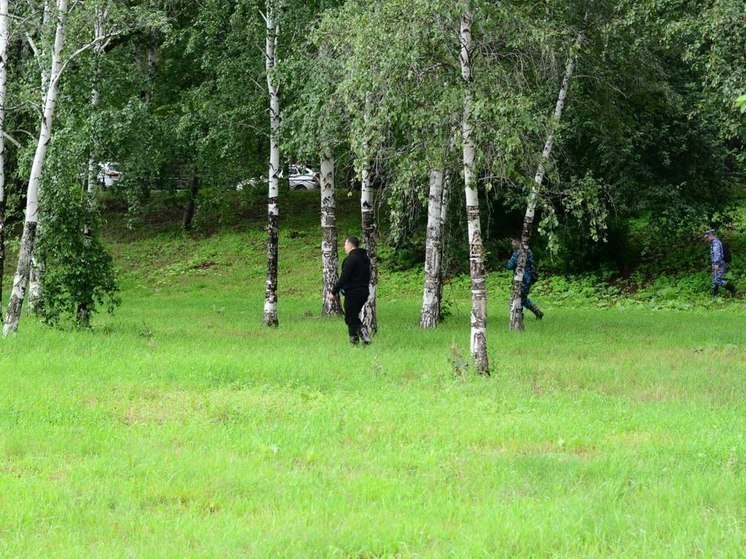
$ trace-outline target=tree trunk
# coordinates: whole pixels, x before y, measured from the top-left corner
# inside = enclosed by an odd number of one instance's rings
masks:
[[[363,235],[363,241],[370,260],[370,273],[369,296],[363,308],[361,320],[371,334],[378,332],[377,319],[376,297],[377,283],[377,241],[378,233],[373,198],[374,194],[371,185],[371,174],[367,161],[361,173],[361,215]]]
[[[443,227],[442,213],[444,185],[444,174],[443,170],[432,169],[430,173],[430,180],[428,206],[428,216],[426,244],[425,277],[423,295],[423,304],[421,312],[420,323],[420,328],[435,328],[439,322],[441,311],[442,276],[441,267],[442,261]]]
[[[5,187],[5,139],[4,135],[5,129],[5,110],[7,86],[7,54],[9,38],[9,27],[8,0],[0,0],[0,319],[2,319],[2,296],[5,259],[5,208],[6,204]]]
[[[341,315],[342,311],[338,295],[331,300],[329,296],[338,279],[338,236],[336,224],[336,210],[334,172],[334,160],[331,150],[325,150],[321,160],[320,190],[321,194],[321,217],[322,239],[321,249],[322,263],[322,315],[327,316]]]
[[[199,178],[196,169],[192,169],[192,173],[188,199],[183,213],[182,228],[186,231],[190,231],[192,227],[192,223],[195,211],[197,197],[199,192],[200,186]]]
[[[44,275],[44,268],[43,263],[38,261],[33,251],[42,229],[40,224],[37,220],[37,225],[32,246],[32,251],[28,279],[29,292],[28,301],[28,311],[32,314],[36,314],[43,304],[42,297],[42,283]],[[42,97],[42,104],[45,104],[46,96],[49,89],[49,82],[50,76],[42,65],[41,67],[40,77]],[[51,17],[52,12],[49,0],[45,0],[43,8],[42,28],[46,29]]]
[[[52,124],[62,70],[62,60],[61,55],[65,39],[65,17],[67,13],[67,0],[57,0],[57,20],[51,67],[40,127],[40,133],[32,165],[27,193],[27,202],[23,236],[19,254],[19,258],[10,299],[3,329],[4,336],[16,332],[24,299],[25,287],[28,280],[38,220],[38,212],[39,188],[48,146],[51,139]]]
[[[443,288],[446,280],[447,268],[446,250],[448,245],[448,239],[446,233],[449,207],[450,203],[451,183],[450,176],[445,172],[444,177],[443,188],[440,219],[441,235],[441,241],[440,270],[439,291],[438,295],[440,312],[443,313],[442,304],[442,298]]]
[[[274,0],[267,0],[266,29],[266,47],[265,56],[267,81],[270,103],[270,158],[268,176],[268,231],[267,268],[263,324],[267,326],[279,326],[277,306],[279,219],[279,208],[278,204],[280,160],[279,141],[280,113],[279,91],[274,72],[279,31],[279,20]]]
[[[7,311],[5,318],[3,330],[3,335],[6,336],[10,333],[16,333],[21,314],[24,298],[24,290],[29,277],[31,262],[31,257],[36,235],[37,222],[26,220],[24,226],[19,253],[19,258]]]
[[[45,267],[44,263],[38,259],[35,250],[36,244],[42,231],[42,224],[38,221],[34,241],[32,248],[32,253],[28,285],[29,285],[28,302],[28,312],[33,315],[38,315],[42,310],[44,305],[43,292],[43,284],[45,272]]]
[[[472,44],[471,26],[473,21],[473,14],[465,9],[461,21],[460,40],[461,44],[460,61],[465,88],[462,133],[464,176],[466,205],[469,241],[470,267],[472,301],[470,349],[479,373],[489,375],[489,366],[486,335],[487,315],[487,296],[485,278],[486,274],[483,259],[483,249],[479,208],[479,202],[475,171],[475,142],[473,136],[474,129],[473,100],[471,88],[472,72],[470,57]]]
[[[577,54],[572,52],[568,59],[562,83],[540,161],[529,196],[522,229],[520,253],[515,269],[511,297],[509,330],[514,331],[524,331],[523,312],[521,294],[525,265],[529,248],[536,208],[540,196],[540,192],[545,175],[545,166],[549,161],[552,152],[556,131],[561,118],[575,65]],[[582,31],[578,36],[576,46],[581,45],[584,39],[584,35]]]
[[[377,321],[377,293],[377,227],[374,203],[374,195],[371,182],[372,178],[370,166],[369,142],[367,138],[369,117],[372,102],[370,96],[366,95],[364,114],[365,129],[362,144],[363,163],[360,170],[361,188],[361,216],[363,240],[370,262],[370,273],[369,296],[361,312],[361,321],[371,334],[375,334],[378,330]]]

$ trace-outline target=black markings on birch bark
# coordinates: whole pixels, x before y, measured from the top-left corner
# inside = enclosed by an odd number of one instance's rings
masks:
[[[441,269],[443,250],[443,232],[444,174],[443,170],[433,169],[430,173],[430,183],[428,203],[428,218],[426,238],[426,252],[424,276],[423,301],[420,319],[420,328],[432,328],[436,326],[441,316],[441,302],[443,273]]]
[[[279,208],[278,204],[280,159],[279,144],[280,120],[280,109],[279,90],[274,73],[279,32],[279,20],[276,0],[267,0],[265,20],[266,24],[266,40],[265,55],[267,84],[270,103],[270,158],[268,176],[268,223],[267,268],[263,321],[263,325],[275,327],[279,325],[277,307],[278,295],[277,291],[278,277]]]
[[[470,350],[479,374],[489,375],[489,366],[486,335],[487,315],[487,296],[485,284],[479,203],[475,171],[476,147],[473,135],[473,100],[471,90],[472,70],[470,60],[472,44],[471,26],[474,16],[467,9],[462,13],[460,40],[460,60],[464,85],[464,108],[462,120],[462,135],[464,180],[469,241],[470,265],[472,300]]]
[[[26,283],[29,279],[32,257],[37,230],[39,207],[39,189],[48,146],[51,139],[53,118],[63,69],[62,52],[65,40],[65,22],[68,4],[67,0],[58,0],[57,4],[55,37],[51,60],[51,70],[48,76],[42,71],[42,81],[46,86],[39,138],[33,160],[27,192],[27,201],[24,228],[12,293],[3,329],[4,336],[16,332],[22,309]]]
[[[17,331],[23,305],[26,286],[28,279],[30,270],[32,249],[35,241],[37,225],[35,221],[28,221],[24,222],[24,226],[19,253],[19,260],[14,278],[13,285],[3,328],[3,335],[6,336]]]
[[[322,265],[322,315],[327,316],[333,316],[341,314],[342,310],[338,296],[332,298],[328,297],[338,279],[338,236],[336,224],[336,210],[333,154],[327,151],[322,157],[321,162],[320,190],[321,198],[321,217],[322,239],[321,247]]]

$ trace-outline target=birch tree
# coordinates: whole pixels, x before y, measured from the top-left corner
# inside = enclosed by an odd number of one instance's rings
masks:
[[[6,204],[5,183],[5,120],[6,102],[7,82],[8,48],[10,29],[10,21],[8,9],[8,0],[0,0],[0,309],[2,306],[2,279],[4,275],[5,253],[5,208]],[[0,319],[3,311],[0,310]]]
[[[336,69],[329,47],[322,43],[315,61],[316,70],[314,74],[316,78],[314,86],[319,89],[318,98],[322,104],[312,109],[322,116],[320,120],[312,119],[315,137],[320,139],[321,160],[320,165],[320,197],[322,238],[321,243],[322,273],[322,316],[335,316],[343,313],[339,295],[330,296],[338,279],[338,234],[336,216],[336,203],[335,160],[332,145],[339,140],[333,137],[338,134],[339,111],[334,93],[336,78]]]
[[[328,297],[338,279],[338,236],[336,224],[336,209],[335,190],[334,157],[330,148],[325,148],[323,152],[320,169],[321,211],[321,219],[322,239],[321,244],[322,266],[322,296],[323,302],[322,315],[331,316],[341,314],[342,310],[338,296],[334,297]]]
[[[11,295],[3,329],[4,336],[17,331],[24,299],[26,283],[28,281],[39,216],[39,187],[41,182],[44,163],[51,138],[52,126],[62,72],[64,68],[62,55],[65,39],[65,26],[68,7],[67,0],[57,0],[55,36],[52,52],[51,64],[45,97],[38,141],[33,161],[27,192],[27,200],[24,225],[17,268],[15,273]]]
[[[266,44],[265,49],[266,77],[269,96],[270,130],[270,154],[268,174],[268,227],[267,268],[263,324],[267,326],[279,326],[277,307],[279,221],[279,207],[278,202],[279,192],[280,153],[279,144],[280,122],[280,109],[279,88],[274,71],[277,60],[277,50],[280,24],[279,19],[279,0],[267,0],[265,18],[266,28]]]
[[[423,302],[420,319],[420,328],[434,328],[440,319],[441,311],[442,279],[443,235],[446,216],[447,196],[445,185],[445,172],[441,169],[431,169],[429,183],[428,212],[427,230],[426,237],[425,276],[423,294]]]
[[[36,58],[41,62],[46,58],[42,52],[49,52],[49,67],[40,66],[41,82],[44,86],[44,90],[38,138],[31,167],[27,190],[24,226],[19,254],[8,310],[4,320],[3,333],[6,336],[17,331],[32,263],[33,253],[38,231],[40,190],[46,157],[52,137],[52,129],[62,76],[72,61],[99,43],[103,38],[96,38],[86,42],[65,56],[68,20],[72,10],[80,10],[81,20],[86,18],[82,3],[74,2],[69,9],[68,0],[56,0],[53,9],[48,1],[43,3],[42,28],[38,46],[29,33],[27,37]],[[54,27],[54,40],[49,48],[43,43],[44,35],[43,24],[48,21]],[[112,37],[120,32],[112,29],[108,36]]]
[[[33,252],[33,246],[32,248],[31,261],[28,280],[29,292],[28,309],[30,313],[34,313],[42,306],[42,289],[41,284],[43,280],[44,270],[43,263],[41,263]],[[43,42],[40,48],[34,43],[31,35],[27,33],[27,38],[36,58],[40,61],[40,78],[42,97],[42,107],[44,106],[45,94],[48,90],[49,74],[43,66],[44,62]],[[44,0],[41,9],[42,13],[39,37],[43,40],[43,36],[48,26],[52,12],[50,5],[50,0]],[[34,239],[34,244],[41,231],[41,226],[37,215],[37,220]]]
[[[362,162],[360,171],[361,187],[361,215],[363,240],[370,262],[370,272],[369,295],[368,299],[363,307],[361,320],[370,333],[374,334],[378,330],[376,306],[376,293],[378,280],[377,257],[378,229],[374,201],[374,191],[372,187],[372,179],[369,141],[367,137],[370,118],[371,104],[370,96],[366,96],[364,114],[364,138],[362,144]]]
[[[521,297],[522,284],[532,231],[536,208],[541,195],[541,191],[545,176],[547,164],[549,164],[555,139],[556,132],[560,122],[577,59],[577,53],[584,40],[584,35],[581,30],[568,58],[561,86],[552,118],[549,125],[549,130],[530,192],[522,227],[520,253],[514,275],[510,307],[510,330],[520,331],[524,330],[524,321]]]
[[[371,333],[376,333],[378,329],[376,308],[378,276],[377,263],[378,228],[376,221],[374,202],[374,191],[371,185],[371,174],[369,168],[362,171],[361,204],[361,211],[363,235],[363,243],[370,259],[370,273],[369,296],[363,308],[361,320]]]
[[[487,307],[486,274],[484,262],[475,161],[476,149],[474,138],[474,108],[471,88],[472,76],[472,61],[471,63],[473,14],[467,6],[462,15],[460,29],[460,63],[464,85],[463,118],[462,126],[463,166],[468,231],[472,303],[470,349],[479,373],[489,375],[489,367],[486,332],[487,322]]]

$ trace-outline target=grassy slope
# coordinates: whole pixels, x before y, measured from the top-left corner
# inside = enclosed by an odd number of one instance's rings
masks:
[[[316,199],[296,198],[281,239],[280,330],[262,329],[264,234],[258,226],[196,240],[165,232],[154,238],[118,238],[113,246],[123,273],[123,304],[115,316],[99,318],[93,332],[59,332],[25,319],[20,335],[4,342],[0,363],[0,556],[216,556],[297,557],[454,556],[739,557],[746,546],[746,396],[744,342],[746,315],[742,306],[684,312],[575,308],[547,299],[548,317],[520,336],[504,332],[504,277],[491,279],[490,379],[453,375],[452,352],[468,351],[468,293],[461,282],[449,292],[453,316],[434,333],[418,330],[419,286],[410,273],[382,277],[379,337],[371,348],[348,348],[342,322],[318,318],[318,254],[314,213],[300,208]],[[348,201],[342,228],[354,228],[354,203]]]

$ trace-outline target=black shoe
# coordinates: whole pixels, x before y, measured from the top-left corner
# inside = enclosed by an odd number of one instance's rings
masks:
[[[540,320],[543,318],[544,314],[538,307],[534,307],[534,309],[532,309],[532,311],[535,315],[538,320]]]
[[[349,340],[352,345],[358,345],[360,341],[360,340],[358,336],[351,336],[350,335]]]
[[[371,337],[366,327],[362,326],[359,331],[360,335],[360,337],[365,345],[369,345],[372,341]]]

